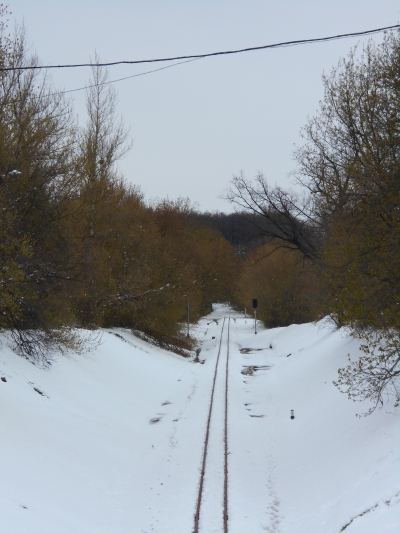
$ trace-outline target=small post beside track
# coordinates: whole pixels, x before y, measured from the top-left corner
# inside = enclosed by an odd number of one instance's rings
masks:
[[[257,323],[256,312],[258,305],[258,299],[253,297],[252,304],[254,311],[255,329],[255,334],[257,334]]]

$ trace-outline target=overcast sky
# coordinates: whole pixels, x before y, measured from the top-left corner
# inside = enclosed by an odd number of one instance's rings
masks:
[[[147,198],[187,196],[203,210],[232,211],[232,206],[217,197],[227,187],[232,176],[242,170],[250,178],[261,170],[272,185],[292,186],[288,173],[296,167],[292,157],[294,145],[300,142],[299,132],[309,116],[314,114],[323,93],[321,74],[328,71],[358,42],[366,42],[368,38],[352,39],[198,60],[148,75],[116,83],[120,112],[129,128],[134,144],[131,151],[119,165],[128,181],[140,185]],[[291,40],[313,38],[360,31],[397,24],[400,19],[400,3],[395,0],[87,0],[9,0],[13,18],[20,23],[24,19],[29,39],[43,64],[86,63],[96,50],[104,62],[193,54],[255,46]],[[51,76],[56,86],[71,89],[84,86],[90,75],[89,68],[52,72]],[[151,70],[162,65],[112,66],[110,74],[113,79]],[[85,118],[84,91],[74,95],[76,112],[82,125]],[[378,42],[383,38],[376,34],[373,39]]]

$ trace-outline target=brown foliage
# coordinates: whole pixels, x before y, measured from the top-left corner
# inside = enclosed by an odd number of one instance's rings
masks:
[[[301,323],[315,320],[318,316],[318,295],[316,291],[316,274],[315,267],[308,261],[304,260],[298,251],[285,248],[280,248],[272,244],[267,244],[256,248],[249,253],[244,263],[242,274],[238,283],[238,303],[250,310],[252,297],[257,297],[259,301],[259,307],[257,311],[257,318],[263,320],[267,327],[286,326],[295,323]]]
[[[70,216],[69,207],[70,195],[75,185],[75,177],[72,171],[74,135],[70,106],[61,96],[55,95],[49,82],[34,71],[2,72],[0,76],[0,197],[2,208],[0,219],[0,248],[1,258],[0,291],[0,327],[10,328],[14,333],[31,330],[31,334],[19,335],[15,337],[25,353],[34,359],[42,353],[46,337],[52,345],[54,337],[44,335],[41,339],[33,332],[40,330],[45,332],[69,323],[71,319],[71,309],[63,298],[67,280],[74,275],[73,255],[67,239],[65,220]],[[12,39],[1,35],[3,65],[37,64],[37,58],[27,56],[24,29],[19,27]]]
[[[191,318],[196,320],[213,301],[227,298],[236,263],[234,250],[218,232],[192,224],[188,215],[192,210],[187,200],[164,201],[148,206],[137,188],[128,185],[119,174],[116,163],[130,147],[126,129],[116,113],[116,95],[107,83],[108,72],[93,66],[91,86],[87,93],[87,124],[80,129],[72,122],[71,107],[36,70],[0,72],[0,262],[0,327],[10,331],[22,354],[34,361],[51,361],[51,350],[74,345],[67,326],[105,327],[122,326],[150,335],[165,346],[190,347],[192,342],[181,331],[181,322],[185,320],[187,299],[191,304]],[[13,39],[5,36],[5,25],[0,23],[0,58],[4,66],[35,65],[38,59],[27,56],[24,29],[18,30]]]
[[[255,184],[241,176],[236,177],[227,197],[236,204],[268,222],[263,235],[272,242],[280,242],[289,249],[296,249],[318,266],[325,311],[330,314],[338,325],[348,324],[360,339],[364,335],[370,354],[342,371],[338,384],[351,391],[352,383],[358,387],[357,398],[382,399],[382,387],[393,386],[397,392],[399,358],[391,355],[397,350],[400,325],[400,36],[398,32],[386,34],[381,44],[368,43],[358,58],[356,48],[323,78],[325,92],[318,114],[309,120],[303,130],[304,143],[295,153],[299,166],[296,174],[297,182],[305,188],[304,196],[279,189],[270,189],[262,175],[257,176]],[[388,373],[385,365],[379,365],[386,358],[393,367]],[[365,380],[365,373],[370,370],[371,381]],[[374,342],[373,334],[379,337],[381,344]],[[393,353],[390,338],[397,347]]]

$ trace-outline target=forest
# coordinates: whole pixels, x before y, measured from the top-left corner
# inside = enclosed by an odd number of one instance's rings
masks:
[[[399,402],[400,338],[400,33],[387,32],[381,44],[368,43],[361,51],[354,49],[322,78],[324,94],[318,113],[307,122],[302,131],[304,143],[295,151],[297,192],[270,187],[262,173],[250,180],[240,172],[223,195],[236,210],[233,214],[200,212],[189,198],[149,200],[118,170],[118,162],[130,148],[129,131],[117,111],[117,96],[106,68],[93,65],[86,95],[86,123],[77,125],[72,101],[53,86],[50,77],[33,68],[41,62],[30,52],[24,27],[17,27],[11,37],[7,28],[7,8],[1,7],[0,42],[0,328],[8,332],[22,356],[35,363],[50,364],[55,352],[75,346],[74,328],[124,327],[182,355],[188,355],[195,345],[183,327],[190,304],[190,320],[195,322],[217,302],[229,302],[240,310],[249,309],[253,296],[260,300],[258,317],[269,328],[330,318],[337,327],[345,327],[364,342],[360,358],[339,371],[336,386],[353,400],[373,399],[377,407],[387,396]]]

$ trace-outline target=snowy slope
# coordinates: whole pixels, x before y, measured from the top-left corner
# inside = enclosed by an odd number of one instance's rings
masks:
[[[89,355],[57,359],[49,371],[37,368],[19,357],[3,342],[0,354],[0,375],[8,381],[0,381],[1,406],[0,449],[0,532],[5,533],[188,533],[192,531],[212,381],[224,315],[230,317],[229,410],[229,532],[322,533],[377,533],[400,530],[400,442],[398,413],[387,407],[363,419],[354,416],[368,406],[351,403],[332,386],[338,368],[346,363],[346,353],[358,353],[358,342],[325,326],[308,324],[262,331],[254,335],[252,322],[222,306],[216,306],[213,314],[200,321],[195,331],[201,347],[201,365],[155,347],[122,330],[104,331],[101,345]],[[207,489],[203,499],[222,509],[218,427],[223,415],[221,405],[217,403],[211,430],[217,438],[208,458]],[[201,532],[223,531],[221,523],[202,524]],[[290,409],[295,411],[295,420],[290,420]],[[219,392],[214,401],[221,402]]]
[[[236,405],[238,410],[241,403],[250,401],[254,413],[263,414],[263,419],[248,419],[248,432],[237,426],[237,440],[244,432],[247,437],[246,445],[235,453],[236,460],[232,459],[231,469],[238,468],[247,449],[250,457],[258,456],[252,477],[256,478],[260,463],[264,465],[264,476],[258,478],[260,493],[265,479],[270,503],[267,510],[271,524],[265,523],[266,530],[287,533],[337,533],[353,519],[346,532],[376,533],[389,530],[400,531],[399,502],[400,477],[399,472],[400,443],[398,417],[393,411],[382,410],[369,417],[360,419],[353,415],[366,407],[351,403],[331,385],[336,376],[337,368],[345,364],[346,353],[359,351],[357,343],[338,332],[308,324],[266,331],[246,339],[241,336],[243,326],[239,326],[238,339],[243,347],[263,350],[248,352],[242,365],[269,365],[269,369],[258,371],[246,380],[247,389],[240,395],[241,385],[237,383]],[[376,505],[375,511],[359,520],[355,517]],[[245,511],[245,502],[239,497],[235,509],[243,508],[242,517]],[[232,531],[245,531],[245,521]],[[290,409],[294,409],[295,419],[290,419]],[[256,430],[260,442],[255,441]],[[262,426],[254,430],[255,423]]]

